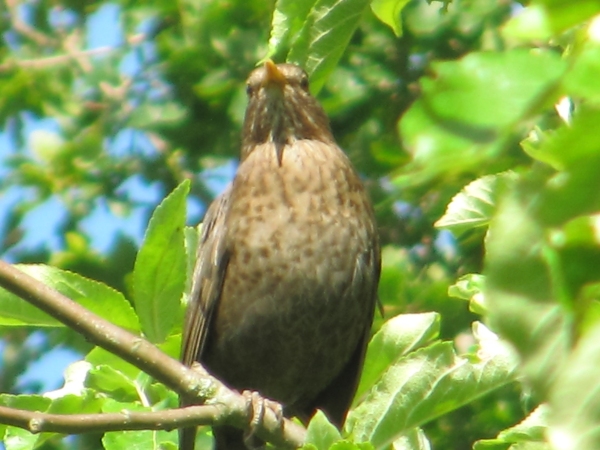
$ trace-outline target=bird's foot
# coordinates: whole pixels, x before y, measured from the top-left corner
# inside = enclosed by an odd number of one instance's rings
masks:
[[[248,411],[251,418],[248,429],[244,432],[244,442],[247,448],[252,449],[260,447],[256,442],[255,435],[258,428],[262,426],[266,409],[270,409],[275,415],[275,416],[280,427],[283,423],[283,409],[280,403],[262,397],[257,391],[250,391],[246,390],[241,393],[246,399]]]

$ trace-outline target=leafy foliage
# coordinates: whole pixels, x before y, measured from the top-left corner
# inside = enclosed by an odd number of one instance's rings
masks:
[[[332,130],[363,176],[374,200],[384,248],[380,296],[385,316],[377,318],[357,396],[344,431],[340,433],[319,413],[308,426],[307,449],[462,449],[489,450],[524,449],[583,450],[600,448],[598,390],[600,251],[599,215],[600,119],[600,7],[596,1],[536,0],[529,2],[457,0],[450,2],[279,0],[273,5],[258,1],[106,2],[7,2],[0,58],[0,122],[3,126],[0,211],[3,255],[36,278],[111,321],[151,340],[172,356],[177,356],[186,294],[197,241],[197,230],[184,225],[198,222],[208,203],[232,176],[245,104],[243,80],[256,63],[267,56],[303,64],[331,119]],[[176,395],[116,356],[92,345],[4,290],[0,294],[2,346],[1,406],[60,413],[159,410],[177,406]],[[18,377],[40,356],[56,345],[71,348],[83,358],[66,371],[64,388],[44,393],[34,386],[25,394]],[[176,432],[143,431],[84,436],[75,440],[77,448],[176,448]],[[53,433],[35,434],[0,424],[0,438],[6,448],[70,448],[74,441]],[[27,341],[32,327],[45,330],[37,347]],[[208,430],[198,436],[199,447],[211,445]],[[144,239],[131,223],[147,229]]]

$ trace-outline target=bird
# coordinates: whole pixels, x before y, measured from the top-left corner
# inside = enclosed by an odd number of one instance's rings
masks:
[[[248,102],[242,132],[240,162],[232,182],[209,206],[203,222],[183,331],[181,361],[189,367],[197,360],[212,374],[232,389],[255,392],[282,405],[285,417],[295,416],[306,422],[320,408],[337,427],[342,426],[356,390],[363,363],[376,305],[381,263],[379,239],[372,204],[358,173],[333,137],[326,112],[309,91],[309,76],[296,64],[277,64],[268,60],[250,73],[247,83]],[[227,426],[213,427],[216,450],[246,450],[244,431]],[[180,450],[194,450],[195,428],[180,431]]]

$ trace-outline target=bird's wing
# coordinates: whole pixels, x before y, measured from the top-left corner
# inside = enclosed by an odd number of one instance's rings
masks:
[[[181,352],[181,360],[184,365],[191,366],[200,356],[205,345],[212,314],[219,300],[221,293],[228,261],[228,253],[225,248],[225,238],[226,234],[225,221],[231,189],[227,190],[211,204],[205,216],[193,276],[192,288],[186,314]],[[193,450],[195,445],[196,427],[180,429],[179,438],[179,450]],[[180,405],[185,406],[190,403],[183,397]]]
[[[231,189],[227,189],[224,193],[213,202],[205,215],[193,278],[192,288],[189,303],[187,308],[181,352],[181,360],[184,365],[190,366],[198,359],[205,345],[212,314],[219,300],[222,290],[223,282],[228,262],[228,253],[225,247],[225,238],[226,234],[225,221]]]
[[[339,374],[317,397],[309,407],[303,413],[304,417],[310,417],[314,409],[322,409],[327,415],[330,421],[340,428],[343,426],[348,410],[351,405],[359,383],[368,343],[371,335],[371,326],[376,305],[378,303],[377,290],[381,268],[381,260],[380,249],[376,229],[371,232],[371,244],[368,251],[358,257],[355,263],[355,273],[349,291],[360,298],[369,303],[368,314],[363,321],[365,325],[362,336],[349,360]]]

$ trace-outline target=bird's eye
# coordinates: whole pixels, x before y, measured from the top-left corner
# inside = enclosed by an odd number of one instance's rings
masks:
[[[251,96],[254,90],[253,86],[249,83],[246,86],[246,92],[248,96]]]
[[[300,81],[300,87],[306,91],[310,90],[309,89],[309,81],[307,76],[306,75],[302,77]]]

